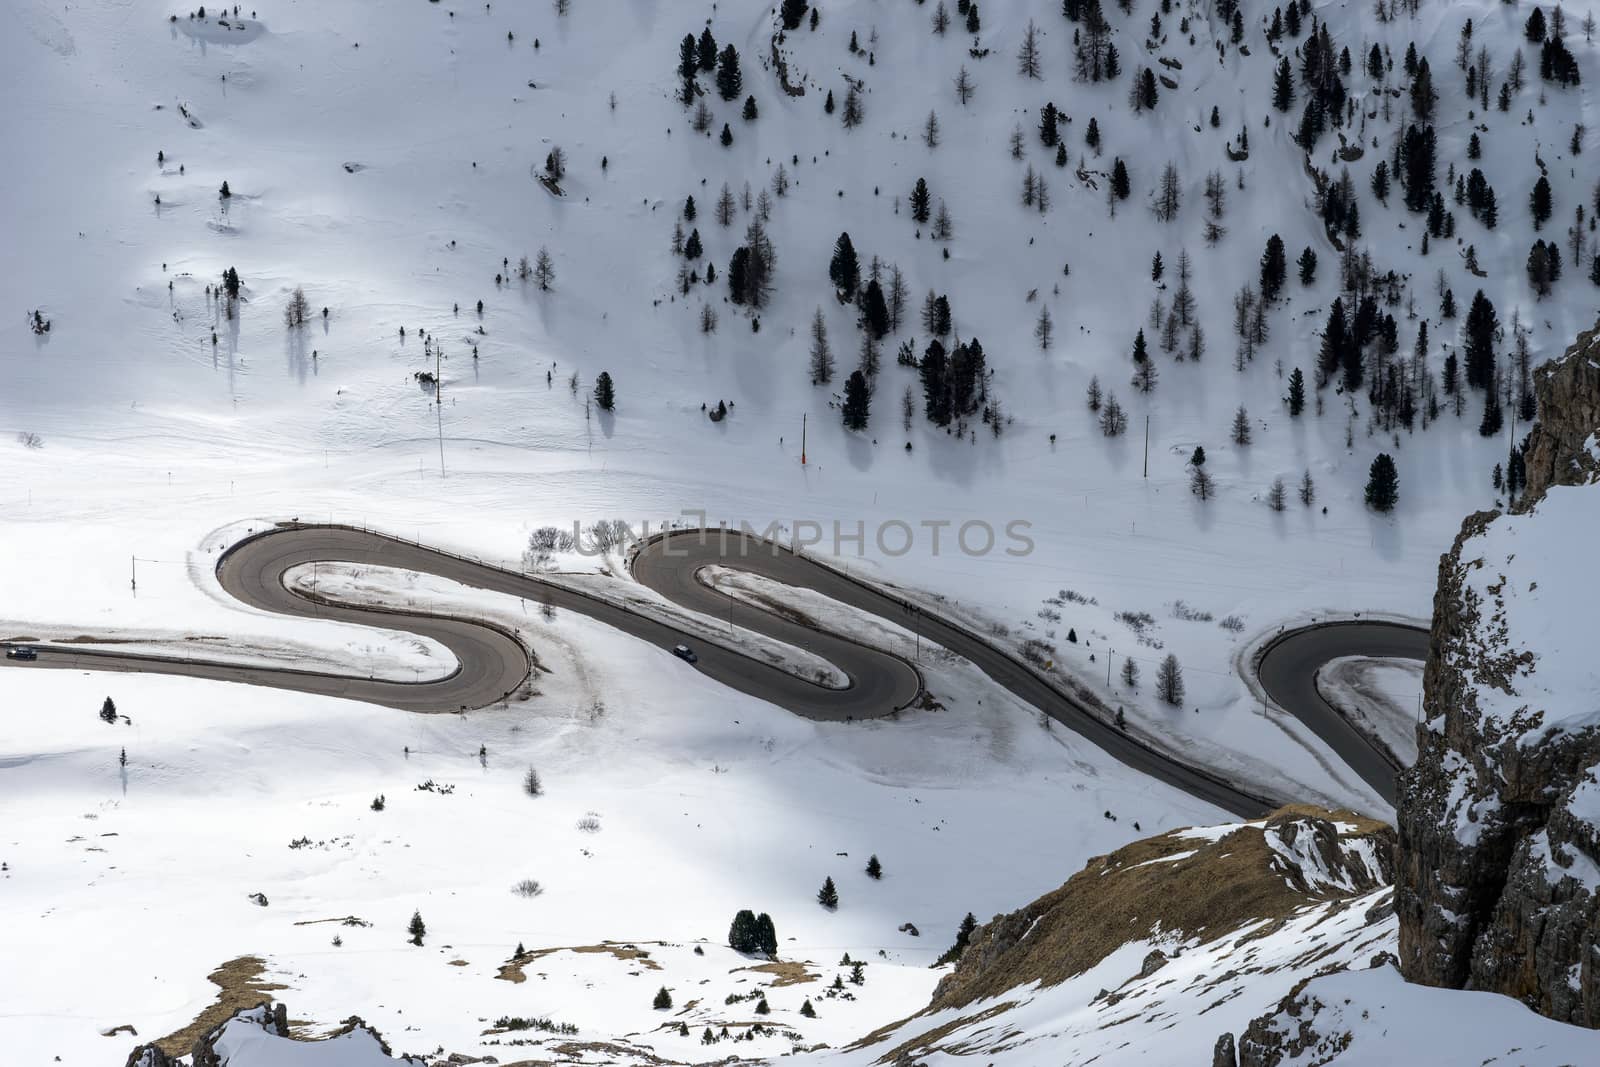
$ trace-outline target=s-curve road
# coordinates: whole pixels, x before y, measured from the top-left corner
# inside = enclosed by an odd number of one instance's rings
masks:
[[[1256,673],[1261,686],[1275,704],[1290,711],[1316,733],[1358,775],[1391,805],[1395,802],[1397,773],[1402,769],[1389,751],[1373,742],[1323,698],[1316,685],[1316,673],[1326,662],[1343,657],[1387,658],[1427,660],[1429,631],[1398,623],[1379,621],[1335,621],[1286,631],[1267,644],[1257,658]]]
[[[910,662],[745,604],[737,609],[740,626],[818,655],[849,676],[846,688],[830,688],[693,633],[564,586],[378,534],[349,527],[281,524],[233,545],[217,562],[219,582],[235,598],[257,610],[402,630],[437,640],[454,655],[458,667],[445,678],[415,682],[40,644],[35,661],[0,660],[14,667],[150,672],[246,683],[365,701],[410,711],[437,712],[479,708],[500,701],[520,687],[531,671],[531,655],[517,633],[474,619],[318,602],[289,590],[283,579],[288,569],[315,561],[405,568],[575,611],[665,649],[691,643],[698,656],[697,669],[724,684],[808,718],[833,721],[880,717],[912,703],[921,693],[920,676]],[[632,563],[636,580],[682,607],[716,620],[727,616],[730,600],[702,583],[696,574],[708,564],[726,565],[807,589],[910,628],[971,661],[999,685],[1058,720],[1127,765],[1238,815],[1255,818],[1275,805],[1214,775],[1150,748],[1095,715],[1085,704],[970,630],[774,544],[735,533],[686,531],[655,537],[640,547]],[[1280,638],[1262,658],[1263,684],[1270,669],[1301,670],[1326,647],[1312,637],[1324,628],[1314,628],[1295,644]],[[1309,683],[1315,702],[1282,705],[1308,721],[1336,714],[1314,692],[1314,667],[1297,681]],[[1353,767],[1386,796],[1392,796],[1393,770],[1381,786],[1362,763]],[[1302,701],[1303,686],[1267,691]]]

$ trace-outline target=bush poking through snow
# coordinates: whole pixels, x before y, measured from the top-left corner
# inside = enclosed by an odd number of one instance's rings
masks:
[[[536,769],[530,766],[523,779],[523,788],[525,793],[530,796],[537,797],[543,795],[542,781]]]
[[[524,898],[530,899],[541,895],[544,891],[540,881],[525,878],[514,884],[512,888],[513,893]]]

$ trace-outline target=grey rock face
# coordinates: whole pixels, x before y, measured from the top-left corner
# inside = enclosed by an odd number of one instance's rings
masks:
[[[1595,825],[1592,789],[1600,772],[1600,726],[1571,727],[1572,708],[1537,702],[1593,699],[1585,693],[1547,693],[1506,714],[1543,650],[1518,648],[1505,623],[1506,597],[1529,583],[1517,579],[1515,557],[1492,561],[1501,571],[1487,585],[1468,581],[1485,562],[1473,546],[1502,516],[1487,511],[1470,516],[1439,569],[1417,762],[1401,779],[1397,806],[1399,841],[1395,904],[1400,926],[1400,967],[1407,980],[1435,986],[1489,990],[1515,997],[1546,1017],[1600,1028],[1600,829]],[[1538,506],[1549,486],[1589,485],[1600,478],[1600,455],[1586,445],[1600,425],[1600,329],[1581,335],[1563,358],[1539,368],[1535,376],[1541,416],[1527,447],[1528,491],[1514,510],[1537,523]],[[1580,581],[1593,565],[1575,536],[1571,575]],[[1569,727],[1555,730],[1543,724],[1551,716],[1567,717]],[[1487,715],[1482,706],[1492,699],[1502,705],[1499,714]]]

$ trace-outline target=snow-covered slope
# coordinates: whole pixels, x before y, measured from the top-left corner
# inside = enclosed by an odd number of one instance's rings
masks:
[[[840,0],[781,43],[795,97],[767,67],[775,25],[769,4],[669,5],[465,5],[272,4],[221,26],[145,0],[86,10],[18,0],[3,47],[10,141],[30,146],[0,213],[18,248],[0,278],[15,319],[0,423],[43,447],[9,446],[0,476],[12,554],[75,561],[5,577],[7,613],[44,622],[159,626],[203,606],[172,566],[205,532],[248,514],[320,515],[382,525],[491,557],[516,559],[529,527],[609,517],[661,521],[689,510],[759,529],[821,523],[824,549],[854,556],[863,522],[865,566],[965,602],[1044,642],[1146,730],[1250,780],[1316,782],[1325,795],[1375,804],[1306,731],[1254,703],[1228,666],[1242,636],[1215,624],[1232,616],[1260,631],[1289,616],[1358,610],[1425,616],[1432,563],[1461,513],[1493,499],[1488,475],[1507,443],[1477,437],[1477,403],[1416,433],[1373,431],[1364,395],[1352,421],[1330,386],[1322,414],[1290,419],[1281,402],[1291,368],[1312,372],[1317,333],[1339,285],[1338,255],[1314,213],[1315,190],[1289,114],[1272,110],[1268,12],[1246,12],[1241,49],[1223,24],[1177,5],[1148,44],[1151,4],[1108,12],[1125,73],[1108,84],[1072,80],[1072,25],[1044,0],[984,12],[980,33],[932,33],[930,4]],[[1461,323],[1438,318],[1437,270],[1462,307],[1483,286],[1505,320],[1520,306],[1538,358],[1592,318],[1593,292],[1574,263],[1552,297],[1536,304],[1523,274],[1535,156],[1545,160],[1559,216],[1541,232],[1558,238],[1589,183],[1566,144],[1591,90],[1544,88],[1515,7],[1475,0],[1377,24],[1366,4],[1314,8],[1358,60],[1376,43],[1395,59],[1381,81],[1349,75],[1365,156],[1352,165],[1373,262],[1396,272],[1401,352],[1428,320],[1434,381]],[[1420,256],[1422,217],[1374,200],[1365,178],[1407,113],[1401,56],[1413,38],[1435,68],[1440,179],[1478,127],[1503,220],[1491,233],[1459,211],[1458,233],[1488,276],[1474,279],[1448,240]],[[863,258],[900,266],[912,301],[905,325],[887,338],[868,432],[843,431],[831,388],[812,387],[806,368],[810,316],[821,306],[842,373],[852,366],[860,334],[826,278],[832,244],[845,230]],[[903,431],[899,401],[916,374],[893,364],[899,342],[928,343],[916,311],[929,289],[950,295],[956,333],[983,340],[1005,431],[959,441],[917,414]],[[1233,296],[1256,278],[1268,234],[1320,256],[1314,285],[1291,279],[1253,361],[1234,371]],[[737,47],[755,121],[698,77],[726,149],[676,102],[678,40],[708,21],[718,44]],[[775,292],[759,323],[725,299],[728,262],[780,163],[790,178],[766,225],[778,254]],[[1471,118],[1451,56],[1459,21],[1470,14],[1500,71],[1518,46],[1534,61],[1513,108]],[[1161,351],[1148,306],[1172,302],[1178,253],[1187,249],[1208,353],[1198,364]],[[1103,672],[1107,650],[1139,660],[1147,679],[1166,650],[1184,662],[1189,693],[1182,715]],[[962,522],[1030,522],[1031,553],[967,555],[953,537]],[[1360,489],[1377,450],[1396,453],[1403,487],[1394,517],[1365,512]],[[674,225],[697,230],[720,280],[677,293]],[[1093,376],[1128,407],[1130,434],[1107,440],[1083,400]],[[938,243],[909,217],[917,177],[952,211],[954,238]],[[1162,377],[1148,397],[1131,393],[1129,351],[1144,326]],[[1183,204],[1173,222],[1158,222],[1147,205],[1168,160],[1178,164]],[[1126,83],[1144,65],[1173,81],[1153,111],[1131,112]],[[558,272],[551,290],[494,277],[548,247]],[[863,83],[864,122],[851,131],[822,107],[829,92],[842,104],[847,75]],[[1047,100],[1061,109],[1068,165],[1058,168],[1035,130]],[[1225,179],[1224,237],[1208,245],[1205,176]],[[1014,57],[1030,17],[1040,30],[1041,78],[1020,76]],[[1189,457],[1205,445],[1218,496],[1202,503],[1189,492]],[[1131,196],[1109,217],[1105,175],[1117,157],[1130,169]],[[587,411],[589,387],[602,369],[618,382],[615,414]],[[569,160],[559,199],[533,179],[555,145]],[[231,266],[243,280],[237,316],[205,292]],[[281,314],[294,286],[305,287],[314,321],[289,331]],[[131,554],[144,559],[145,599],[117,603]],[[1047,214],[1017,200],[1028,167],[1051,189]],[[753,202],[723,228],[713,217],[722,184]],[[445,376],[442,409],[412,376],[437,364]],[[1242,402],[1253,429],[1248,447],[1230,443],[1230,422]],[[1263,503],[1276,477],[1291,489],[1285,513]],[[1055,322],[1048,351],[1032,335],[1044,306]],[[1309,469],[1317,506],[1301,508],[1292,492]],[[978,88],[962,106],[953,81],[964,65]],[[38,308],[53,326],[33,336],[19,310]],[[1227,158],[1241,127],[1249,130],[1249,159]],[[722,398],[734,405],[720,424],[700,412]],[[699,332],[702,304],[720,314],[716,333]],[[930,110],[942,129],[935,149],[921,137]],[[1327,136],[1313,160],[1338,175]],[[1010,156],[1012,127],[1023,127],[1024,159]],[[1593,61],[1571,18],[1579,64]],[[805,414],[810,465],[797,462]]]
[[[1359,611],[1425,617],[1437,559],[1464,513],[1487,503],[1510,436],[1478,437],[1478,401],[1415,432],[1373,426],[1369,401],[1325,391],[1295,420],[1282,402],[1291,368],[1312,376],[1318,332],[1341,282],[1291,113],[1271,109],[1270,11],[1247,9],[1240,48],[1205,5],[1174,5],[1149,44],[1154,0],[1107,11],[1124,72],[1108,84],[1072,80],[1071,25],[1053,0],[985,7],[978,32],[931,32],[936,2],[829,0],[779,47],[795,97],[769,67],[775,21],[767,1],[487,4],[272,1],[220,18],[144,0],[73,6],[14,0],[0,12],[0,122],[16,155],[0,205],[0,290],[13,315],[0,331],[0,614],[16,632],[202,636],[412,675],[434,665],[414,642],[241,613],[206,580],[225,531],[246,515],[359,521],[492,559],[517,561],[532,527],[706,516],[791,535],[821,529],[821,550],[1018,638],[1033,637],[1146,734],[1249,783],[1289,784],[1371,811],[1381,806],[1307,730],[1254,702],[1229,665],[1240,647],[1287,619]],[[624,1035],[671,1058],[786,1052],[787,1036],[702,1050],[700,1027],[753,1021],[718,999],[758,981],[718,945],[734,909],[757,905],[777,917],[785,958],[813,962],[825,987],[844,951],[872,960],[866,992],[799,1016],[800,996],[772,993],[774,1020],[835,1046],[921,1005],[939,975],[926,969],[965,912],[996,913],[1145,831],[1215,820],[1217,813],[1129,773],[951,664],[944,711],[850,729],[796,722],[581,619],[527,622],[551,671],[529,703],[443,720],[191,681],[0,672],[0,864],[10,923],[0,946],[0,1045],[28,1060],[119,1061],[129,1024],[146,1037],[178,1033],[212,1002],[218,964],[259,953],[315,1034],[358,1011],[404,1049],[473,1050],[498,1016],[551,1016],[597,1038]],[[1556,208],[1540,235],[1560,240],[1593,179],[1567,141],[1593,113],[1594,53],[1570,12],[1567,39],[1585,75],[1580,88],[1544,86],[1520,6],[1469,0],[1378,23],[1368,2],[1313,7],[1350,53],[1362,248],[1395,277],[1400,352],[1429,324],[1425,366],[1437,382],[1461,321],[1440,318],[1437,271],[1462,309],[1481,286],[1506,322],[1518,307],[1538,358],[1594,319],[1594,291],[1576,262],[1542,302],[1527,288],[1528,200],[1542,160]],[[1407,112],[1402,54],[1413,39],[1435,70],[1440,179],[1477,129],[1502,218],[1492,233],[1458,207],[1457,237],[1420,252],[1423,217],[1374,199],[1366,180]],[[841,427],[838,381],[814,387],[806,368],[810,319],[820,307],[842,371],[855,364],[858,312],[835,299],[827,261],[844,230],[862,256],[900,267],[912,300],[906,323],[886,338],[867,430]],[[958,336],[982,339],[1002,420],[957,435],[899,407],[918,376],[894,352],[929,341],[916,312],[928,290],[948,295]],[[1291,278],[1253,359],[1234,369],[1233,302],[1273,233],[1321,262],[1311,285]],[[727,103],[698,75],[714,125],[702,136],[678,100],[678,42],[707,28],[742,57],[743,93]],[[772,302],[756,316],[726,301],[728,265],[766,189],[778,262]],[[1531,67],[1510,108],[1468,114],[1454,41],[1468,15],[1499,72],[1520,49]],[[1162,351],[1149,305],[1171,305],[1184,249],[1208,350],[1199,362]],[[495,978],[514,948],[584,948],[652,940],[665,976],[609,953],[567,953],[538,985]],[[1397,457],[1401,500],[1387,517],[1362,507],[1367,468],[1380,449]],[[718,281],[677,289],[676,224],[698,232]],[[647,1005],[678,978],[710,989],[678,1035]],[[1129,433],[1107,439],[1084,401],[1093,377],[1128,407]],[[954,219],[947,242],[911,221],[909,195],[920,176]],[[1162,706],[1149,679],[1167,651],[1184,663],[1187,699]],[[1142,325],[1161,375],[1153,393],[1132,393],[1130,351]],[[1172,80],[1153,111],[1131,112],[1127,84],[1141,66]],[[1168,161],[1177,166],[1182,208],[1164,223],[1149,205]],[[503,274],[543,247],[557,270],[550,290]],[[1064,167],[1036,133],[1046,101],[1063,112]],[[1218,171],[1226,234],[1208,244],[1205,177]],[[1019,75],[1015,56],[1031,18],[1039,33],[1041,77]],[[813,902],[822,876],[850,872],[837,915]],[[559,198],[535,178],[556,145],[568,158]],[[1216,496],[1193,495],[1188,462],[1204,445]],[[1026,554],[982,538],[1016,520],[1029,523]],[[1018,202],[1029,166],[1049,188],[1049,211]],[[863,123],[841,125],[847,75],[862,84]],[[1120,157],[1132,195],[1109,214],[1107,176]],[[287,329],[282,313],[297,286],[310,300],[311,323]],[[425,950],[404,943],[405,920],[420,908],[432,932]],[[616,379],[615,413],[588,401],[601,370]],[[131,724],[104,726],[93,714],[110,692]],[[1382,79],[1361,73],[1372,43],[1393,54]],[[890,871],[881,886],[856,873],[874,850]],[[215,293],[229,267],[242,279],[237,308]],[[529,763],[546,777],[546,798],[519,792]],[[724,182],[737,201],[730,226],[714,218]],[[1145,674],[1137,689],[1112,671],[1131,655]],[[1337,176],[1330,131],[1311,161]],[[1283,513],[1265,503],[1280,476],[1291,491]],[[1317,485],[1314,507],[1292,492],[1306,470]],[[977,89],[963,105],[954,84],[963,65]],[[1054,320],[1048,349],[1034,335],[1043,307]],[[524,877],[545,884],[537,899],[509,892]],[[1229,439],[1241,403],[1252,441]]]

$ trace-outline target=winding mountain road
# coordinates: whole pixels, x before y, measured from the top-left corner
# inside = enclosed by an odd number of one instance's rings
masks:
[[[291,591],[284,579],[289,569],[312,562],[400,567],[578,612],[662,648],[691,643],[698,655],[697,670],[726,685],[814,720],[840,721],[884,716],[915,701],[922,694],[921,676],[908,661],[773,613],[739,606],[739,626],[820,656],[849,676],[846,688],[831,688],[607,600],[567,586],[365,530],[339,526],[281,524],[232,545],[217,562],[218,579],[228,593],[251,608],[284,615],[330,619],[409,632],[437,640],[455,657],[457,668],[442,678],[414,682],[39,643],[37,661],[0,660],[9,667],[162,673],[244,683],[359,700],[410,711],[451,712],[488,706],[513,694],[530,674],[532,658],[520,635],[490,622],[450,615],[347,606]],[[814,592],[905,626],[969,660],[996,683],[1075,731],[1126,765],[1238,815],[1255,818],[1277,805],[1204,769],[1190,766],[1137,740],[1099,716],[1084,698],[1038,674],[1016,657],[969,629],[775,544],[729,531],[681,531],[656,537],[642,544],[631,563],[636,580],[679,606],[714,620],[728,616],[731,600],[700,581],[698,572],[711,563],[741,569]],[[1264,649],[1256,668],[1266,693],[1322,737],[1373,789],[1392,801],[1396,767],[1319,696],[1314,683],[1316,668],[1334,657],[1356,655],[1419,657],[1426,653],[1426,632],[1390,623],[1344,623],[1309,627],[1280,635]]]

